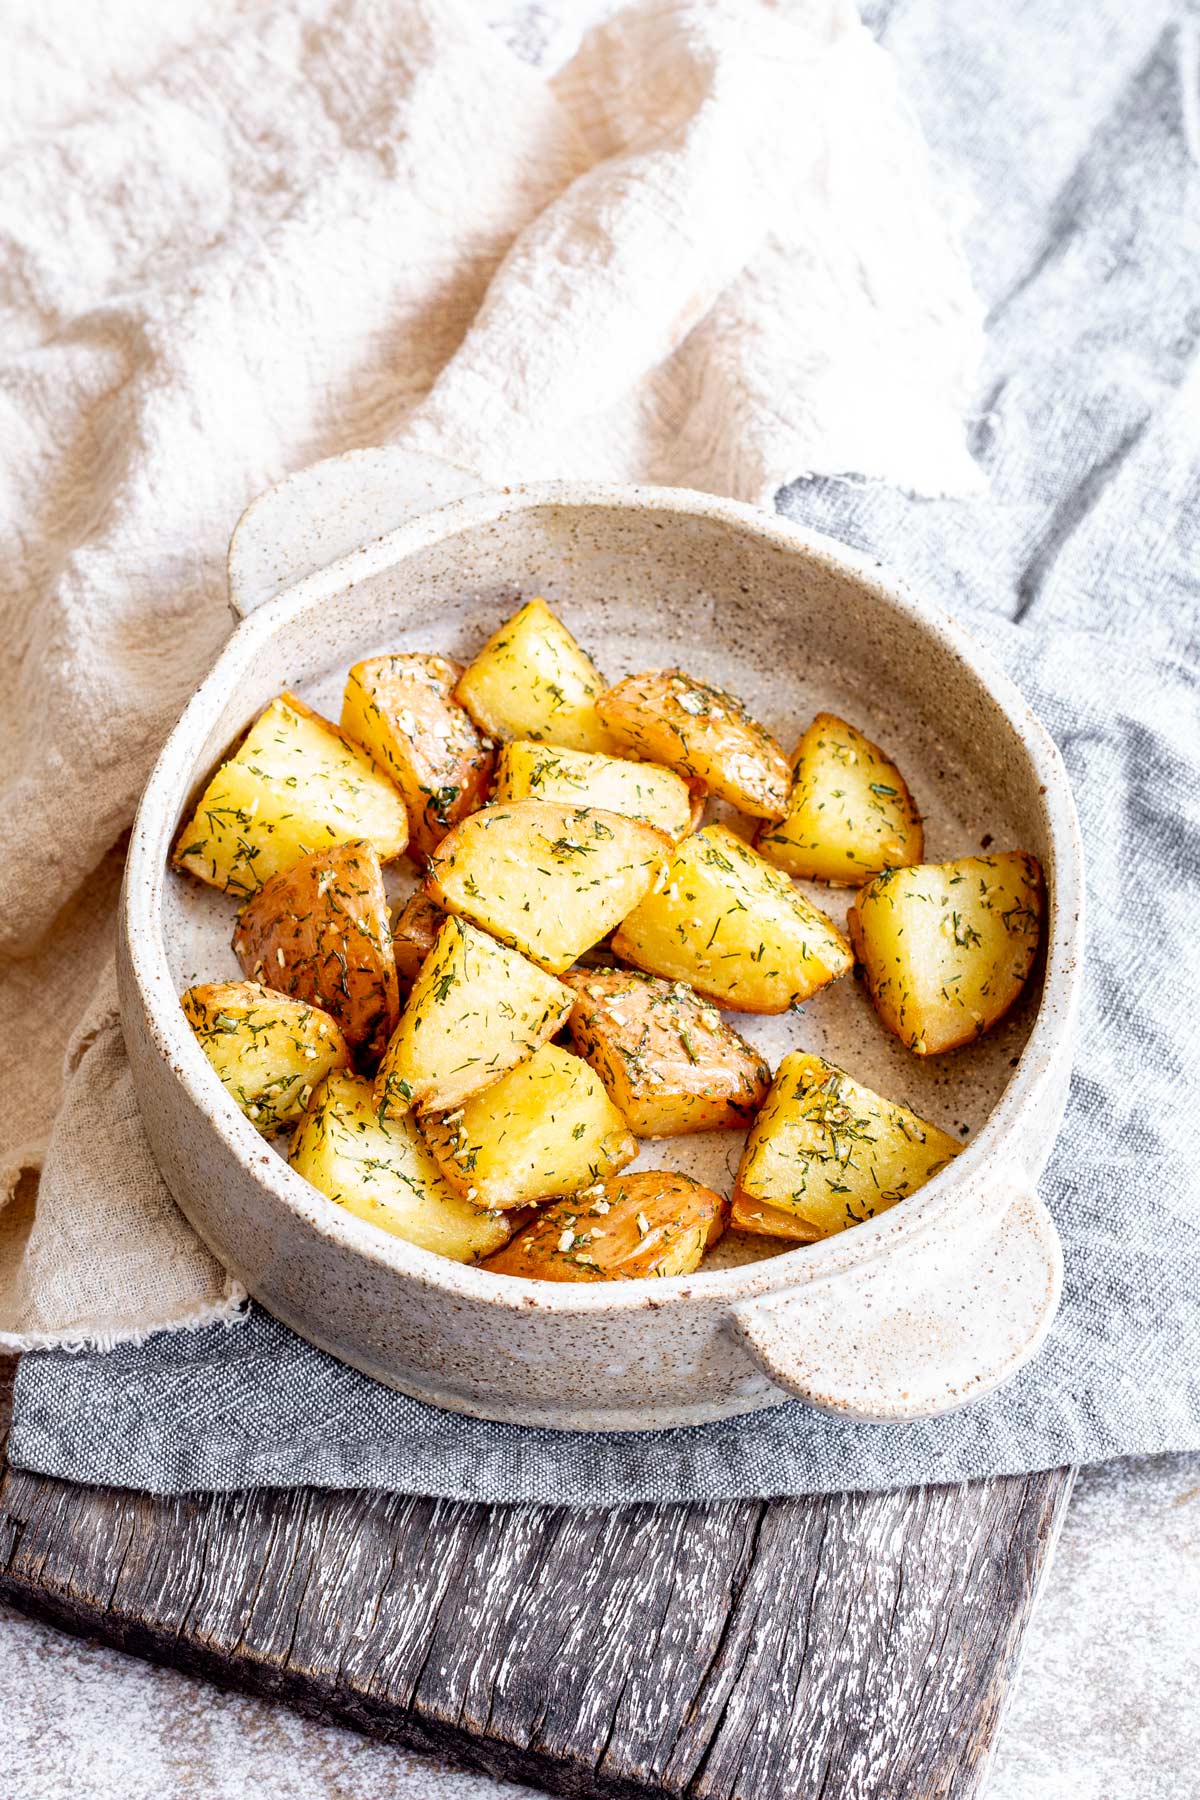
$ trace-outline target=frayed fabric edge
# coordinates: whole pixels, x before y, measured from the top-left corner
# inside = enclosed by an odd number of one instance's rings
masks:
[[[231,1282],[226,1294],[219,1300],[143,1326],[132,1326],[116,1330],[77,1330],[71,1334],[48,1332],[17,1333],[0,1331],[0,1352],[19,1354],[40,1351],[60,1350],[71,1354],[102,1353],[123,1345],[141,1345],[162,1332],[197,1331],[218,1323],[233,1329],[248,1317],[249,1294],[239,1283]]]

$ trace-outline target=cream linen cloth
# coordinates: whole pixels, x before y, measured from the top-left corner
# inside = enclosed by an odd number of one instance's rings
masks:
[[[981,317],[919,134],[906,112],[890,65],[844,0],[704,0],[638,5],[597,24],[555,75],[521,60],[478,10],[446,0],[114,1],[7,0],[0,65],[0,574],[6,659],[0,673],[0,916],[3,1122],[0,1126],[0,1346],[106,1345],[235,1315],[243,1297],[178,1216],[148,1158],[116,1019],[110,960],[120,843],[158,745],[229,630],[222,560],[233,523],[254,494],[296,467],[348,447],[392,440],[434,450],[495,480],[579,476],[681,483],[770,504],[777,487],[804,473],[863,474],[929,494],[977,488],[962,425],[981,347]]]

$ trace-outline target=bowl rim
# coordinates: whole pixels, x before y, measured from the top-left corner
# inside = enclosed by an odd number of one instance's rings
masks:
[[[488,490],[430,509],[296,582],[250,612],[232,633],[168,735],[142,793],[131,835],[119,918],[129,967],[148,1030],[171,1075],[246,1174],[312,1231],[368,1262],[452,1298],[516,1312],[615,1313],[707,1299],[726,1305],[835,1278],[933,1230],[953,1207],[1022,1169],[1016,1144],[1021,1124],[1071,1044],[1081,985],[1083,898],[1081,833],[1061,753],[1017,687],[985,648],[938,604],[914,593],[880,559],[747,503],[686,489],[553,480]],[[283,625],[299,613],[399,564],[416,551],[518,512],[550,508],[672,514],[703,518],[857,581],[877,602],[915,622],[956,656],[1020,739],[1038,788],[1053,864],[1042,993],[1036,1016],[1016,1068],[982,1127],[953,1162],[904,1203],[845,1233],[742,1265],[643,1282],[558,1284],[496,1274],[438,1256],[333,1206],[271,1149],[225,1092],[185,1021],[167,961],[163,905],[174,816],[189,787],[196,750],[227,702],[232,686]]]

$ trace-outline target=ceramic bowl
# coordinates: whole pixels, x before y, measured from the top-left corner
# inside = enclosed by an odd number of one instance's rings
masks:
[[[948,1411],[994,1389],[1036,1351],[1058,1304],[1062,1260],[1055,1228],[1034,1187],[1064,1108],[1079,999],[1082,886],[1078,826],[1061,758],[1018,692],[954,621],[904,589],[871,559],[753,508],[689,491],[552,483],[485,493],[463,472],[384,450],[334,459],[275,488],[247,512],[230,548],[231,595],[241,622],[165,746],[140,804],[128,860],[119,954],[124,1027],[148,1137],[166,1182],[200,1237],[271,1313],[329,1353],[420,1399],[480,1416],[567,1429],[636,1429],[714,1420],[792,1398],[857,1418],[899,1421]],[[337,1208],[291,1171],[227,1098],[186,1024],[176,996],[192,981],[233,977],[230,900],[168,871],[174,835],[212,768],[267,700],[287,685],[336,718],[346,666],[375,650],[418,647],[467,658],[520,600],[539,592],[559,611],[613,680],[636,668],[677,664],[739,692],[789,748],[818,707],[845,714],[895,754],[925,815],[928,859],[1020,846],[1042,859],[1050,891],[1044,969],[1015,1015],[972,1048],[922,1061],[882,1029],[857,981],[845,978],[784,1019],[737,1021],[774,1059],[788,1047],[810,1048],[965,1138],[965,1152],[917,1194],[874,1220],[811,1247],[788,1249],[728,1234],[714,1265],[686,1278],[574,1286],[499,1278],[411,1247]],[[645,1146],[639,1165],[682,1167],[728,1189],[740,1135],[717,1133]],[[841,918],[851,895],[810,889]]]

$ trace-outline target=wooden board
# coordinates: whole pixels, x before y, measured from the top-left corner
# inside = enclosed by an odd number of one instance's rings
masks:
[[[980,1794],[1024,1634],[1069,1496],[1071,1471],[882,1495],[595,1510],[483,1506],[373,1494],[304,1490],[166,1499],[65,1483],[0,1469],[0,1593],[18,1607],[134,1653],[284,1701],[310,1714],[565,1794],[617,1800],[952,1800]]]

